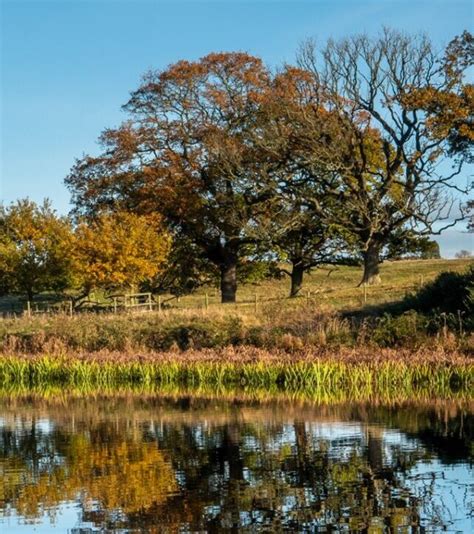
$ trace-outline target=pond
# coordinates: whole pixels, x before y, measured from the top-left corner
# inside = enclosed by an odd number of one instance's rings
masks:
[[[133,396],[134,395],[42,398],[36,396],[5,397],[0,400],[0,531],[10,533],[179,532],[439,532],[473,532],[473,465],[474,411],[472,402],[432,400],[384,404],[373,401],[322,405],[284,400],[259,402],[236,398],[228,400],[193,397]]]

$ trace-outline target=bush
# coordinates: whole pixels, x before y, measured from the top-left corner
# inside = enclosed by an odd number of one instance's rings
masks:
[[[371,334],[370,340],[378,346],[383,347],[406,346],[413,346],[417,347],[422,346],[426,343],[426,337],[428,329],[430,323],[429,319],[419,314],[415,311],[411,310],[397,317],[389,314],[385,314],[377,320],[376,325]]]
[[[406,298],[403,303],[406,308],[415,310],[421,313],[431,315],[437,315],[446,314],[457,318],[459,312],[464,315],[465,329],[474,329],[474,263],[465,273],[445,272],[441,273],[433,282],[427,284],[423,287],[415,294]]]

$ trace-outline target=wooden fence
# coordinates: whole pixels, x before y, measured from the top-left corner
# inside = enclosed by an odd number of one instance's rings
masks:
[[[177,310],[186,310],[196,309],[207,310],[211,308],[221,307],[221,303],[215,301],[216,295],[207,293],[199,296],[193,296],[193,305],[183,306],[180,302],[180,297],[172,297],[165,299],[160,295],[154,295],[150,292],[111,295],[107,302],[86,301],[76,306],[72,300],[64,300],[59,302],[43,301],[26,302],[23,314],[30,317],[41,314],[52,314],[61,313],[70,315],[86,312],[120,313],[161,311],[165,308]],[[286,296],[263,296],[256,292],[252,297],[232,304],[235,308],[250,308],[256,312],[264,305],[279,302],[290,302]],[[321,291],[308,291],[298,297],[298,302],[304,300],[308,303],[334,293],[343,288],[333,288]],[[347,298],[358,299],[361,305],[367,304],[373,289],[363,284]],[[402,287],[398,286],[390,287],[384,286],[384,292],[391,294],[391,289],[407,293],[420,287],[420,285],[416,284]],[[341,299],[346,298],[342,295],[335,297]],[[170,301],[174,301],[175,305],[170,306]]]

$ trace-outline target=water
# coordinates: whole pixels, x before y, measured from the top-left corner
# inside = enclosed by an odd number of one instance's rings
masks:
[[[43,400],[37,399],[2,399],[0,403],[0,533],[12,533],[183,532],[473,532],[473,458],[474,413],[472,403],[433,401],[388,406],[362,403],[323,406],[279,401],[264,403],[183,398],[123,397]]]

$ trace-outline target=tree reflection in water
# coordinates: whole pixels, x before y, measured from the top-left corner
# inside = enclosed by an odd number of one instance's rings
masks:
[[[468,474],[472,461],[473,407],[453,404],[386,406],[347,405],[335,407],[316,407],[284,405],[249,405],[206,401],[192,402],[157,400],[123,401],[101,399],[75,401],[63,407],[33,403],[7,402],[1,407],[0,448],[0,528],[3,515],[15,515],[31,521],[47,512],[53,521],[59,506],[66,501],[76,502],[80,511],[79,523],[107,529],[144,529],[148,532],[202,531],[215,532],[269,531],[313,532],[320,529],[380,532],[385,531],[416,531],[430,525],[435,528],[448,527],[454,516],[447,508],[437,480],[449,465],[461,466]],[[470,514],[469,504],[463,497],[458,504],[461,515]]]

